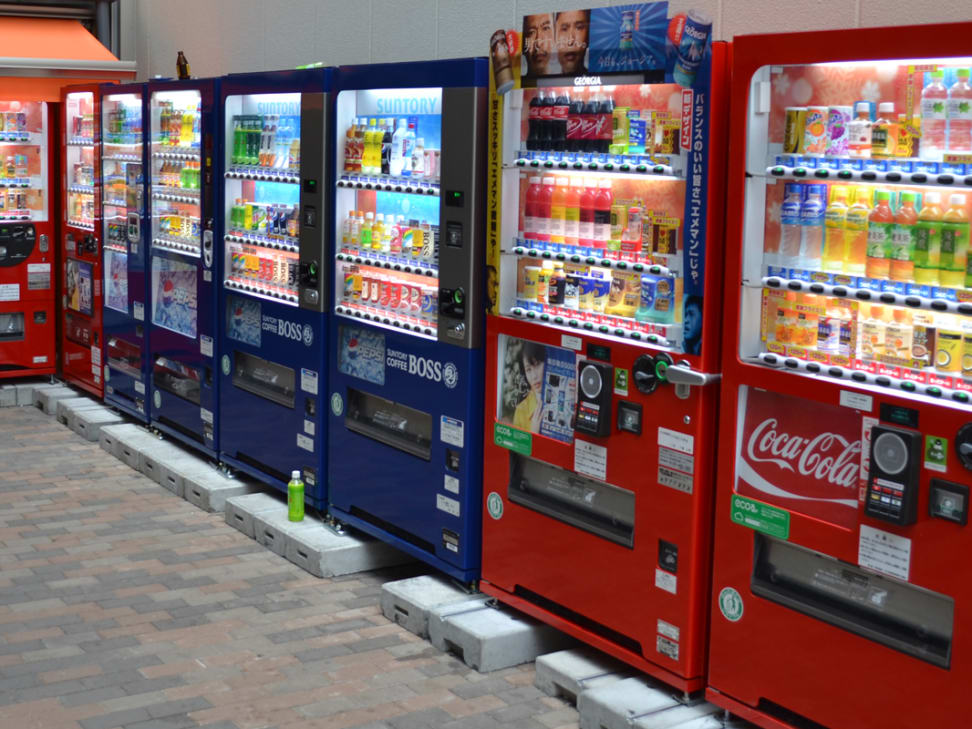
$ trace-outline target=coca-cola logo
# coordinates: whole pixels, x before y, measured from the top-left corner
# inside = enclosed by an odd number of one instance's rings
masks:
[[[850,442],[837,433],[822,433],[810,439],[780,431],[777,418],[769,418],[760,423],[750,435],[747,446],[747,457],[753,463],[773,463],[781,469],[822,480],[852,490],[856,488],[859,470],[857,459],[861,449],[861,441]]]
[[[735,489],[737,493],[835,524],[852,528],[856,523],[858,503],[857,494],[862,446],[860,415],[850,410],[787,395],[748,388],[740,388]],[[819,429],[825,423],[826,430]]]

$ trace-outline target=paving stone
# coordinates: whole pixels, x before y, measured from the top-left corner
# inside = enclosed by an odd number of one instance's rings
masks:
[[[84,410],[77,410],[69,415],[69,425],[74,432],[89,441],[95,442],[99,440],[100,431],[102,427],[126,422],[124,417],[108,408],[101,407]]]
[[[536,667],[535,686],[549,696],[561,698],[575,705],[579,694],[584,690],[603,686],[634,675],[635,671],[630,667],[592,648],[584,647],[554,652],[536,657]]]
[[[429,610],[429,640],[436,647],[454,654],[469,666],[484,673],[533,661],[540,655],[573,646],[577,642],[556,629],[505,608],[491,606],[485,597],[435,608]]]
[[[225,518],[226,523],[251,538],[255,538],[254,525],[254,516],[259,513],[287,508],[286,503],[274,495],[267,493],[253,493],[226,499]]]
[[[475,596],[470,594],[445,577],[434,575],[421,575],[413,578],[385,583],[381,588],[380,604],[383,615],[418,636],[423,638],[428,637],[429,611],[433,608],[466,601]]]
[[[645,719],[649,716],[679,706],[679,701],[673,697],[674,690],[663,688],[660,684],[645,677],[631,677],[582,692],[577,697],[577,707],[580,717],[580,729],[630,729],[634,721]]]

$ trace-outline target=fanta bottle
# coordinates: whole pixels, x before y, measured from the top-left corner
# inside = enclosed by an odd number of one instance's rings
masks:
[[[825,212],[824,233],[824,242],[822,258],[823,269],[826,271],[839,273],[843,271],[844,254],[844,229],[848,208],[847,202],[848,194],[848,187],[841,185],[831,186],[830,195],[830,200]]]
[[[526,194],[523,223],[520,235],[531,240],[536,238],[538,205],[542,186],[540,176],[534,176],[529,178],[529,184]]]
[[[538,197],[537,210],[537,216],[536,238],[541,241],[550,241],[550,218],[555,184],[556,180],[553,176],[543,177],[542,183],[542,187]]]
[[[556,179],[556,184],[553,194],[550,211],[550,241],[553,243],[565,243],[566,216],[566,206],[568,190],[568,178],[564,177],[560,177]]]
[[[614,202],[612,183],[610,179],[602,179],[599,184],[599,191],[594,203],[594,247],[606,249],[611,236],[611,210]]]
[[[868,278],[877,279],[888,279],[890,275],[889,255],[894,225],[894,215],[890,206],[890,191],[878,189],[875,196],[875,206],[868,217],[868,229],[866,267],[865,273]]]
[[[855,189],[854,200],[847,212],[845,225],[844,242],[845,253],[844,262],[844,272],[853,275],[864,275],[866,267],[868,231],[868,217],[871,211],[871,188],[861,186]]]
[[[575,246],[579,245],[580,208],[581,204],[581,198],[583,187],[583,180],[579,178],[573,178],[570,181],[566,197],[565,206],[565,232],[564,236],[566,245]]]
[[[580,199],[579,245],[588,248],[594,247],[595,234],[594,229],[595,204],[598,193],[598,189],[596,181],[587,181]]]

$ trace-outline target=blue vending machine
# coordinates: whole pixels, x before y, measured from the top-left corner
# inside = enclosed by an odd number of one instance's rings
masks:
[[[146,276],[148,251],[146,209],[147,202],[146,171],[147,150],[143,122],[146,117],[145,84],[107,85],[102,85],[101,124],[102,153],[103,289],[103,348],[92,348],[92,368],[99,367],[103,370],[106,403],[147,424],[151,414],[151,401],[146,397],[150,378],[149,337],[146,314],[151,311],[151,298]]]
[[[219,213],[222,277],[219,297],[220,335],[220,439],[221,461],[285,492],[292,472],[299,469],[304,479],[306,503],[322,511],[325,506],[325,430],[320,402],[326,391],[326,311],[329,304],[328,278],[323,275],[329,196],[324,193],[329,147],[331,69],[318,68],[292,71],[230,75],[221,81],[220,120],[223,142],[219,153],[224,181]]]
[[[334,319],[331,330],[328,445],[330,452],[328,478],[329,512],[333,517],[380,538],[466,583],[476,581],[480,574],[484,294],[484,212],[487,70],[485,58],[338,68],[336,81],[334,231]]]
[[[151,424],[162,432],[214,458],[217,454],[217,379],[215,375],[216,297],[214,227],[216,185],[214,178],[216,79],[150,82],[147,89],[149,120],[147,128],[150,151],[150,250],[147,282],[151,304],[146,309],[146,323],[149,329],[149,360],[151,400]]]

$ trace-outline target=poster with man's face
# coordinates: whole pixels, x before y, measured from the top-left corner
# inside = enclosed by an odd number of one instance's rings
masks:
[[[586,60],[589,43],[590,23],[590,9],[544,13],[524,16],[522,33],[523,39],[523,76],[529,78],[565,75],[582,75],[587,73]]]

